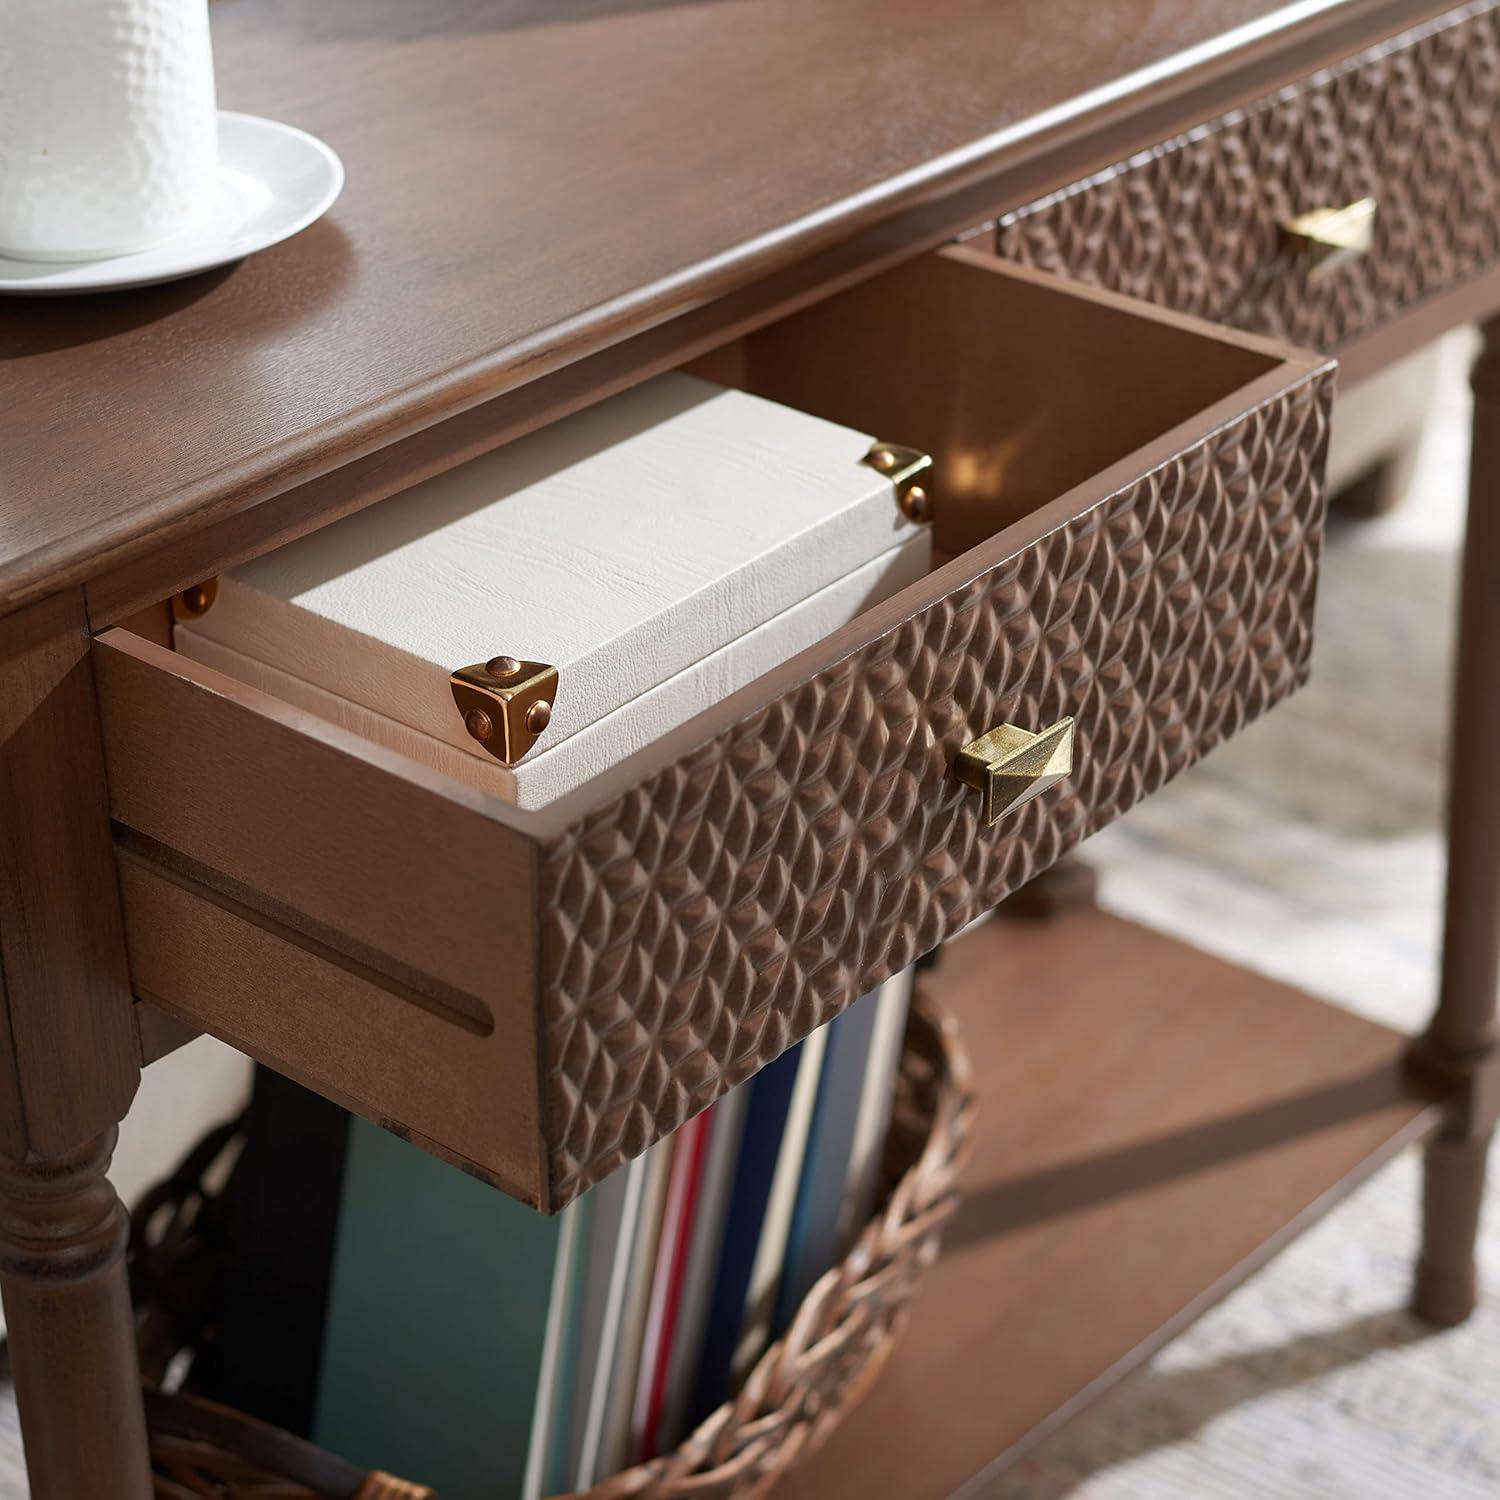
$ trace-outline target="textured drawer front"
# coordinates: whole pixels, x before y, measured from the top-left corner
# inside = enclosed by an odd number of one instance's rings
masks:
[[[556,1176],[569,1194],[711,1101],[726,1080],[745,1077],[895,970],[925,953],[1301,684],[1307,668],[1321,511],[1318,472],[1327,394],[1310,384],[1267,403],[981,575],[588,818],[545,851],[543,882],[545,967],[560,979],[545,997],[546,1103]],[[981,825],[977,800],[950,778],[953,749],[995,722],[1046,725],[1068,713],[1080,720],[1075,776],[994,829]]]
[[[1322,519],[1321,470],[1332,376],[1329,364],[963,252],[910,266],[758,335],[739,350],[741,384],[813,409],[848,402],[937,456],[937,542],[962,555],[581,791],[535,813],[520,812],[195,663],[116,631],[95,648],[134,979],[140,993],[522,1197],[557,1208],[978,914],[1293,689],[1306,674]],[[1037,727],[1067,715],[1077,720],[1075,775],[991,828],[951,771],[957,749],[1004,719]],[[875,312],[902,307],[905,332],[879,329]],[[1053,438],[1062,402],[1078,441]],[[1008,483],[980,482],[1005,455]]]
[[[1314,348],[1333,350],[1500,261],[1500,6],[1486,0],[1460,9],[1243,110],[1237,110],[999,219],[995,244],[1001,255],[1204,317]],[[1318,208],[1339,206],[1367,197],[1377,200],[1374,241],[1369,253],[1312,282],[1303,263],[1280,243],[1278,223]]]

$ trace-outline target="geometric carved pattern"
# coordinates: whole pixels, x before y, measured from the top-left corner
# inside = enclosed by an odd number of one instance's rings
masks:
[[[1323,371],[1309,376],[782,696],[573,825],[542,851],[543,1090],[553,1207],[561,1206],[988,908],[1291,691],[1306,677],[1322,523],[1321,471],[1332,379]],[[991,828],[981,825],[978,797],[950,774],[955,751],[1002,721],[1037,727],[1076,718],[1074,775]]]
[[[1140,154],[998,219],[997,250],[1003,257],[1061,273],[1166,306],[1315,349],[1332,350],[1500,261],[1500,11],[1495,0],[1481,0]],[[1338,207],[1369,195],[1378,202],[1371,250],[1310,284],[1296,254],[1279,244],[1277,222],[1320,207]]]

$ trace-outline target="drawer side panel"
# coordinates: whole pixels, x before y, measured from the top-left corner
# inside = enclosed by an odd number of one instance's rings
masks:
[[[1323,513],[1321,478],[1332,377],[1326,369],[1303,379],[579,821],[545,848],[541,869],[544,1125],[555,1206],[565,1203],[995,903],[1298,686],[1306,678]],[[1070,713],[1078,720],[1074,776],[990,830],[979,825],[976,798],[950,777],[956,749],[1002,720],[1041,726]]]

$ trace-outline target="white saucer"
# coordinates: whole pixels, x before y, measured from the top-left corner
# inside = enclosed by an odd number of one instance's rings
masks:
[[[312,224],[335,202],[343,185],[344,171],[338,156],[320,140],[292,126],[236,112],[220,111],[217,199],[202,223],[149,250],[85,261],[41,262],[0,257],[0,293],[46,295],[102,291],[162,283],[220,266],[280,242]]]

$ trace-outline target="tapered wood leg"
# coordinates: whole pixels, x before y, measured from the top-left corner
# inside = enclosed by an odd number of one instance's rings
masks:
[[[1417,1268],[1414,1302],[1417,1311],[1429,1321],[1444,1327],[1463,1322],[1475,1308],[1477,1291],[1474,1255],[1488,1154],[1488,1139],[1472,1141],[1439,1137],[1427,1150],[1423,1199],[1423,1247]]]
[[[71,1152],[42,1161],[18,1162],[0,1157],[0,1278],[15,1386],[33,1500],[149,1500],[152,1488],[124,1256],[128,1231],[127,1217],[106,1176],[116,1132],[112,1129]]]
[[[1460,599],[1450,772],[1447,897],[1439,1002],[1431,1024],[1414,1053],[1418,1068],[1441,1087],[1451,1103],[1448,1121],[1426,1156],[1422,1247],[1413,1298],[1417,1313],[1446,1326],[1466,1319],[1475,1302],[1474,1249],[1489,1141],[1500,1109],[1500,1051],[1497,1047],[1496,1002],[1500,979],[1500,319],[1485,326],[1483,350],[1472,374],[1475,397],[1469,504]]]

